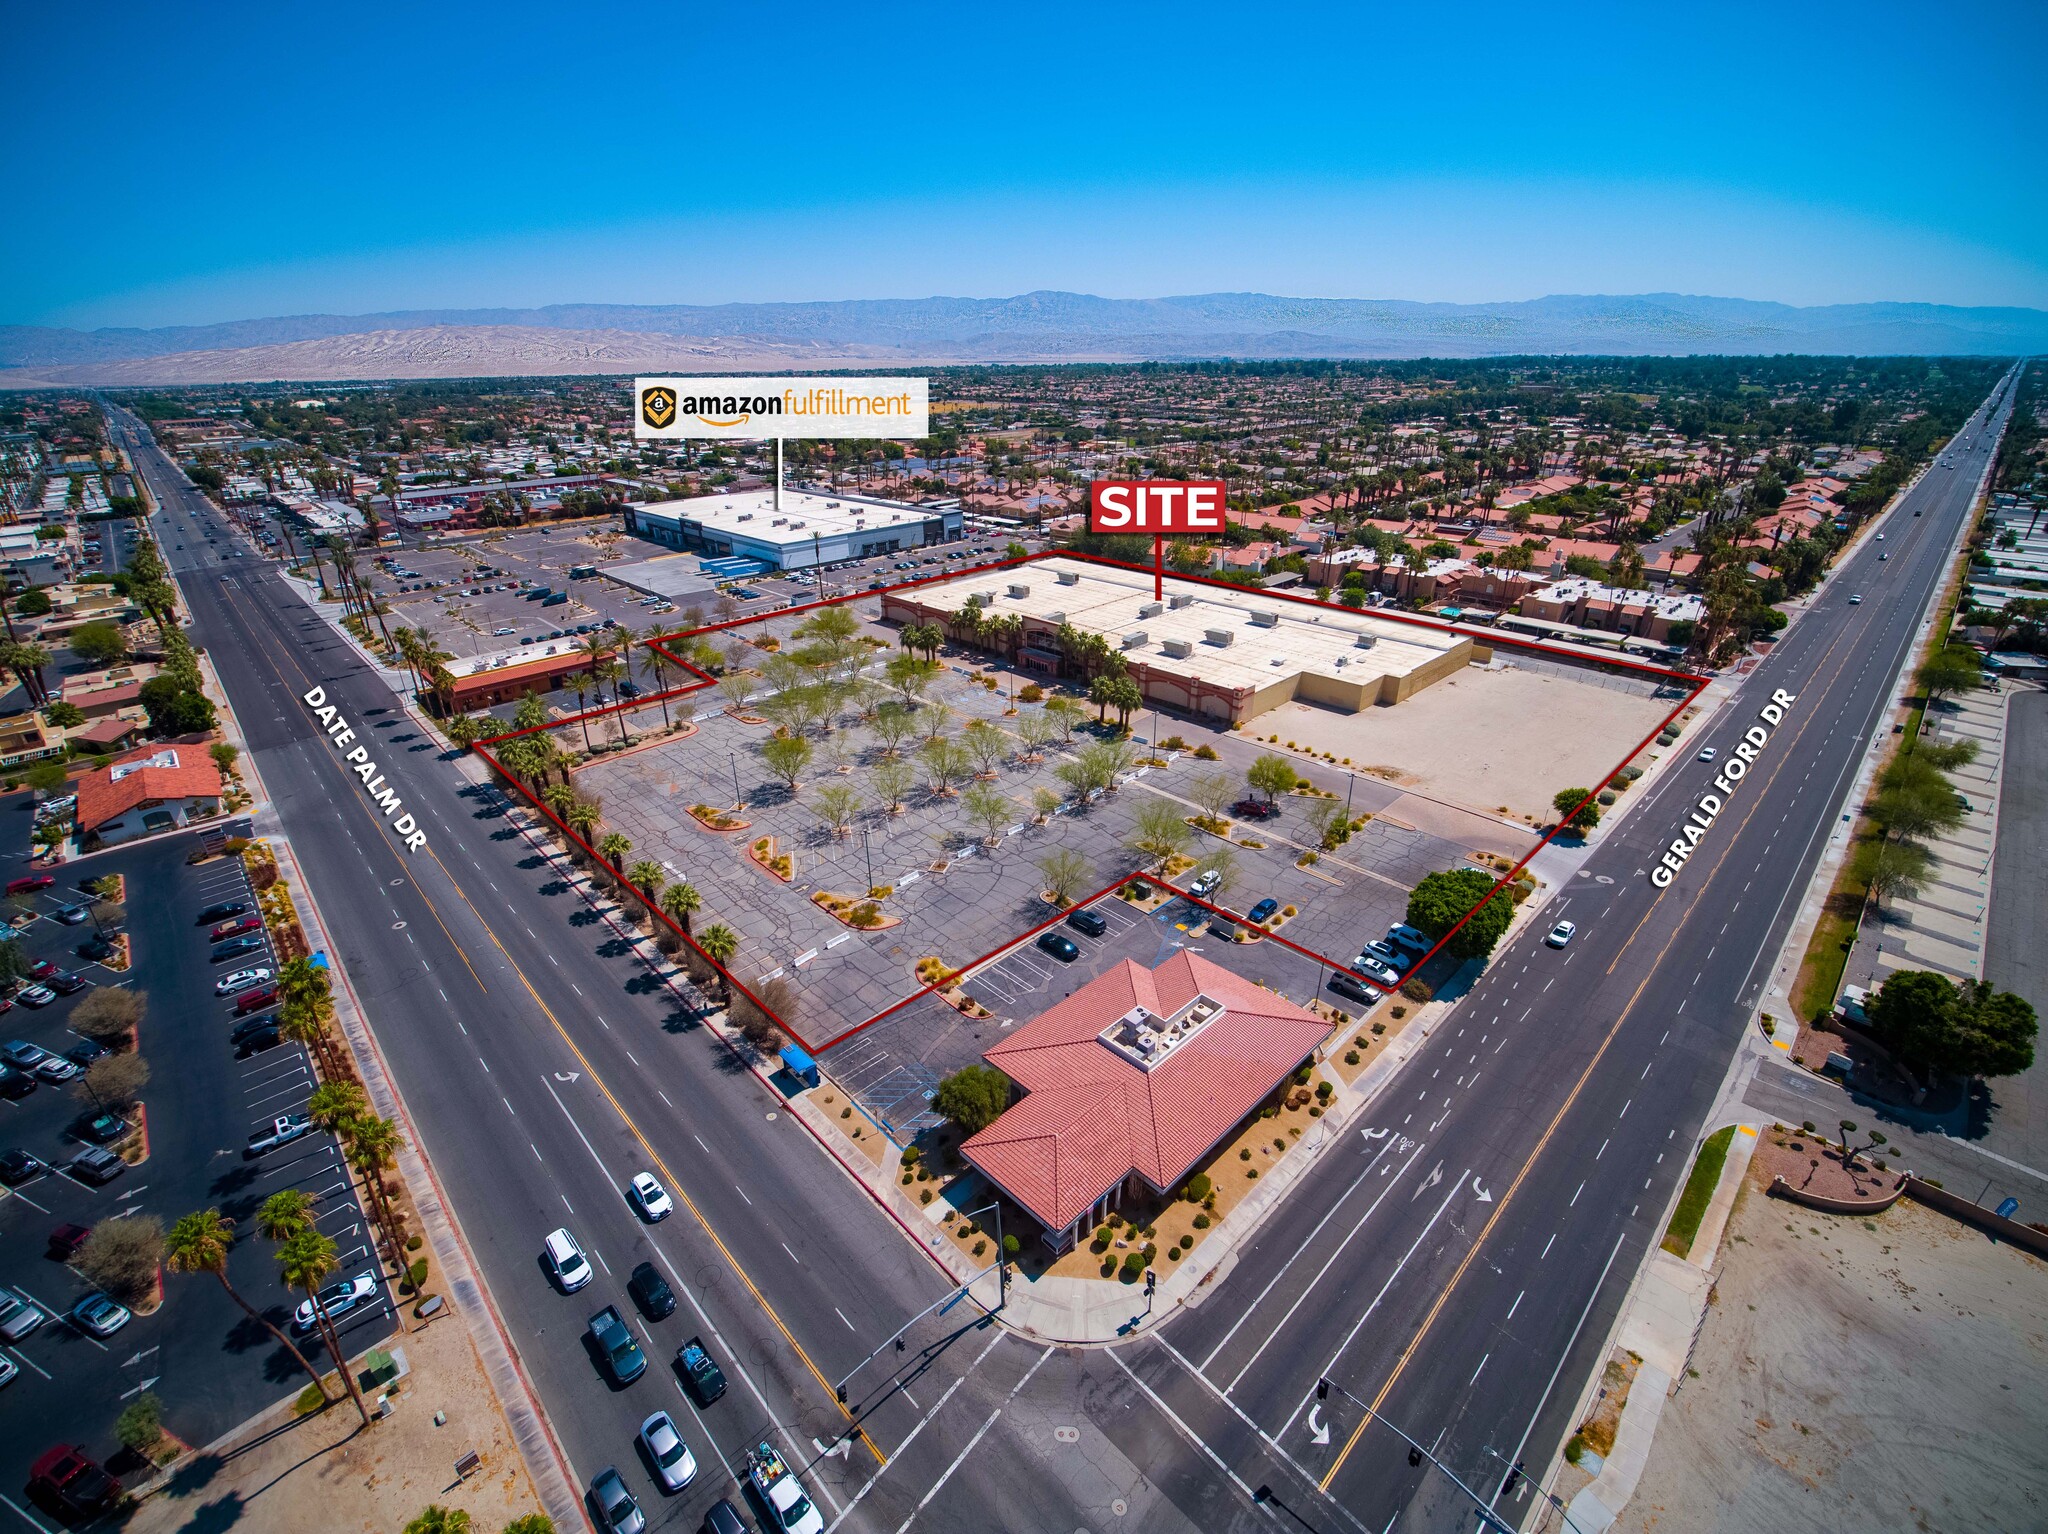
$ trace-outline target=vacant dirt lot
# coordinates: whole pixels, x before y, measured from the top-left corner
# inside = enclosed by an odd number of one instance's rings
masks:
[[[2041,1528],[2048,1519],[2048,1363],[2048,1266],[1907,1201],[1875,1219],[1834,1218],[1768,1199],[1751,1186],[1744,1190],[1729,1228],[1715,1300],[1693,1361],[1698,1374],[1667,1404],[1643,1478],[1615,1529],[1771,1534]]]
[[[1658,700],[1641,681],[1519,662],[1512,669],[1470,667],[1396,705],[1346,714],[1296,701],[1248,721],[1242,734],[1262,739],[1273,734],[1315,751],[1332,753],[1361,767],[1390,766],[1386,782],[1488,812],[1505,805],[1515,816],[1549,817],[1557,790],[1596,784],[1669,712],[1676,699]]]

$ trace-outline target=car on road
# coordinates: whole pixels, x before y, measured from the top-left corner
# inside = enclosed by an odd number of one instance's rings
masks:
[[[73,1223],[63,1223],[53,1228],[47,1242],[46,1252],[51,1259],[66,1263],[80,1251],[92,1232],[92,1227]]]
[[[646,1371],[646,1358],[616,1306],[607,1306],[589,1318],[588,1334],[615,1385],[621,1387],[630,1385]]]
[[[36,1459],[30,1470],[29,1491],[31,1498],[55,1507],[68,1519],[88,1518],[107,1510],[120,1495],[120,1485],[76,1446],[57,1445]]]
[[[18,1342],[40,1327],[49,1318],[42,1309],[22,1296],[0,1289],[0,1339],[12,1343]]]
[[[20,1185],[46,1172],[49,1168],[41,1159],[21,1148],[10,1148],[0,1153],[0,1182],[10,1187]]]
[[[296,1333],[303,1335],[315,1330],[320,1314],[332,1321],[374,1300],[378,1291],[378,1279],[376,1273],[364,1272],[326,1285],[317,1292],[316,1300],[302,1301],[294,1311],[291,1325]]]
[[[574,1236],[565,1228],[557,1228],[544,1239],[544,1255],[549,1271],[564,1293],[573,1292],[587,1285],[593,1277],[592,1269]]]
[[[675,1366],[684,1377],[689,1393],[699,1408],[707,1408],[725,1393],[727,1382],[718,1364],[713,1360],[700,1337],[692,1336],[677,1352]]]
[[[102,1292],[96,1292],[87,1296],[74,1307],[71,1317],[74,1322],[93,1336],[102,1339],[109,1337],[127,1325],[132,1318],[130,1310]]]
[[[1561,949],[1568,945],[1576,933],[1576,924],[1569,920],[1561,920],[1555,924],[1546,937],[1546,944],[1552,948]]]
[[[1712,762],[1718,758],[1718,748],[1711,746],[1705,746],[1699,752],[1696,759],[1701,762]]]
[[[27,1041],[17,1039],[0,1046],[0,1056],[8,1064],[20,1070],[32,1071],[50,1057],[47,1051]]]
[[[1879,554],[1880,562],[1889,560],[1889,551],[1884,551]]]
[[[728,1500],[720,1498],[707,1512],[700,1526],[700,1534],[748,1534],[748,1527],[739,1513]]]
[[[1362,951],[1355,959],[1351,967],[1372,979],[1391,987],[1399,984],[1400,977],[1398,970],[1369,951]]]
[[[1107,920],[1101,913],[1089,909],[1082,908],[1071,911],[1066,918],[1066,925],[1086,935],[1097,937],[1102,936],[1107,930]]]
[[[643,1219],[650,1223],[658,1222],[668,1217],[673,1211],[673,1202],[667,1191],[651,1173],[642,1172],[634,1175],[630,1182],[628,1196]]]
[[[1862,594],[1852,594],[1848,599],[1849,605],[1860,605],[1863,599]]]
[[[276,1116],[267,1126],[249,1134],[243,1153],[244,1159],[254,1159],[286,1145],[313,1132],[315,1127],[308,1115],[301,1113]]]
[[[126,1120],[112,1113],[102,1112],[84,1116],[75,1124],[73,1132],[90,1143],[102,1146],[112,1144],[125,1136],[132,1127]]]
[[[219,942],[248,933],[260,930],[263,924],[260,916],[250,913],[223,921],[211,928],[208,935],[211,942]]]
[[[642,1261],[633,1269],[628,1282],[629,1294],[649,1320],[661,1320],[672,1314],[676,1308],[676,1301],[673,1291],[652,1262]]]
[[[1254,924],[1262,924],[1279,910],[1279,903],[1276,898],[1268,897],[1256,903],[1247,913],[1247,920]]]
[[[67,1175],[93,1186],[102,1186],[123,1174],[127,1164],[117,1155],[102,1147],[94,1146],[81,1150],[68,1161],[65,1168]]]
[[[589,1487],[589,1500],[598,1517],[599,1525],[607,1534],[642,1534],[647,1525],[640,1508],[615,1467],[607,1466],[594,1477]]]
[[[1878,531],[1875,536],[1877,541],[1883,541],[1886,535],[1883,531]]]
[[[667,1411],[656,1411],[643,1420],[639,1432],[639,1442],[651,1465],[654,1476],[664,1491],[674,1493],[688,1486],[696,1474],[696,1462]]]
[[[1062,963],[1072,963],[1078,959],[1081,950],[1071,940],[1056,932],[1048,932],[1039,936],[1034,946]]]
[[[241,916],[251,911],[251,903],[244,901],[224,901],[207,906],[198,913],[195,924],[202,925],[223,921],[228,918]]]
[[[233,996],[259,986],[265,985],[273,979],[272,971],[266,967],[256,967],[233,972],[223,977],[214,984],[215,995],[223,997]]]
[[[258,935],[246,935],[227,940],[217,945],[209,955],[210,963],[219,963],[265,951],[265,939]]]

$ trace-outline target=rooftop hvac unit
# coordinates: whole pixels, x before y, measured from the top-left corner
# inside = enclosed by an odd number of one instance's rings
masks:
[[[1120,643],[1121,649],[1130,650],[1142,647],[1148,642],[1148,636],[1144,630],[1132,630],[1121,636]]]
[[[740,522],[746,522],[754,519],[754,513],[742,513],[737,519]]]
[[[1032,587],[1027,583],[1013,583],[1008,586],[1007,591],[1008,596],[1013,599],[1022,599],[1029,596]]]
[[[827,509],[835,509],[841,504],[837,501],[833,500],[828,500],[825,504]]]
[[[1228,647],[1233,643],[1234,637],[1233,631],[1218,629],[1207,629],[1205,633],[1205,642],[1218,647]]]
[[[1276,627],[1279,622],[1279,613],[1271,611],[1255,611],[1250,614],[1250,621],[1253,626],[1264,627]]]
[[[1178,593],[1168,598],[1168,605],[1173,609],[1178,610],[1192,605],[1195,599],[1192,594],[1184,593]]]
[[[1059,584],[1067,586],[1079,585],[1080,577],[1079,571],[1056,571],[1056,579]]]
[[[1138,616],[1141,620],[1158,616],[1163,610],[1163,604],[1154,602],[1142,605],[1138,611]]]
[[[998,594],[993,588],[985,591],[976,592],[972,594],[972,599],[978,599],[981,605],[986,606],[993,604]]]
[[[1371,649],[1377,644],[1376,636],[1365,634],[1359,634],[1354,641],[1354,647],[1361,649]]]
[[[1169,656],[1175,658],[1186,658],[1191,654],[1192,645],[1189,641],[1177,639],[1170,639],[1163,642],[1163,650]]]

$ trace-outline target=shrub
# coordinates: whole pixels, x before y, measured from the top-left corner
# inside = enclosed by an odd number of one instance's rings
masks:
[[[1199,1203],[1210,1194],[1212,1187],[1211,1178],[1206,1174],[1198,1173],[1189,1179],[1182,1194],[1188,1202]]]
[[[1019,701],[1025,703],[1038,703],[1044,698],[1043,688],[1038,683],[1026,683],[1018,692]]]
[[[154,1216],[139,1215],[107,1219],[94,1227],[73,1262],[89,1281],[124,1302],[147,1293],[153,1285],[163,1253],[162,1223]]]
[[[1091,1243],[1091,1249],[1098,1255],[1108,1250],[1111,1239],[1107,1229],[1098,1229]]]
[[[145,1392],[120,1413],[115,1426],[116,1436],[129,1450],[144,1458],[150,1458],[163,1437],[161,1414],[163,1404],[154,1393]]]
[[[979,1257],[983,1255],[987,1247],[987,1243],[985,1239],[979,1239],[975,1243],[972,1249],[972,1255]]]
[[[1121,1266],[1121,1276],[1124,1282],[1135,1282],[1142,1274],[1146,1265],[1146,1259],[1140,1251],[1132,1250],[1124,1256]]]
[[[1005,1256],[1011,1258],[1016,1257],[1021,1249],[1021,1244],[1018,1236],[1014,1234],[1006,1234],[1002,1240],[1002,1249]]]
[[[1193,1225],[1196,1229],[1208,1229],[1212,1222],[1209,1215],[1205,1213],[1201,1213],[1194,1216]]]
[[[1119,1265],[1114,1257],[1104,1258],[1100,1271],[1102,1277],[1106,1279],[1114,1276]]]
[[[1397,1005],[1390,1009],[1390,1015],[1398,1021],[1406,1016],[1408,1008]],[[1376,1034],[1384,1032],[1384,1024],[1375,1024],[1373,1030]]]
[[[1345,1065],[1357,1065],[1361,1058],[1360,1054],[1355,1048],[1346,1052],[1344,1059]]]
[[[929,1205],[933,1197],[933,1190],[928,1187],[920,1191],[920,1204]]]
[[[1258,1169],[1254,1167],[1247,1170],[1246,1176],[1250,1180],[1256,1180],[1259,1175]]]
[[[1400,994],[1417,1003],[1427,1002],[1433,996],[1429,986],[1418,977],[1407,980],[1400,988]]]
[[[1376,1022],[1371,1025],[1371,1032],[1376,1036],[1383,1035],[1385,1031],[1385,1023]],[[1400,1009],[1396,1008],[1396,1016],[1400,1015],[1406,1009]]]
[[[1251,1158],[1251,1152],[1249,1148],[1240,1148],[1239,1155],[1241,1161],[1249,1161]]]
[[[408,1251],[418,1251],[424,1246],[424,1237],[418,1234],[414,1234],[408,1238],[405,1244]]]
[[[1148,1264],[1156,1258],[1158,1251],[1156,1244],[1148,1241],[1141,1250],[1143,1259]]]
[[[1193,754],[1196,759],[1207,761],[1219,760],[1219,753],[1211,746],[1206,743],[1196,748]]]
[[[907,1168],[915,1165],[919,1160],[922,1153],[919,1147],[915,1145],[910,1145],[903,1150],[901,1157],[902,1165]]]

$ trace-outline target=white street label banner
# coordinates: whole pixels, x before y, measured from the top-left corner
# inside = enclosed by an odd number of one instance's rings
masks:
[[[929,379],[923,378],[762,378],[682,377],[635,380],[635,434],[637,439],[921,438],[929,435]]]

